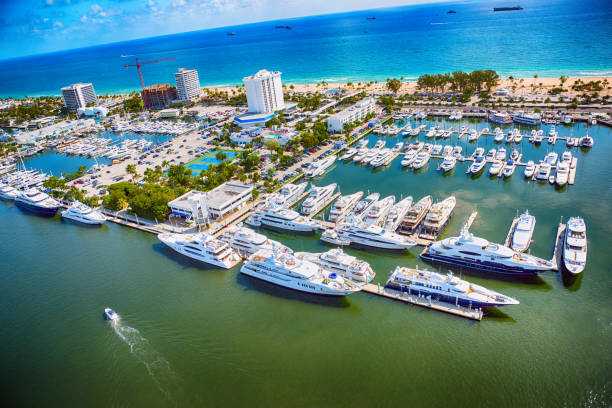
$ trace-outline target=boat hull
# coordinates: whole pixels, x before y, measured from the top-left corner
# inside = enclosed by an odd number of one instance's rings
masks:
[[[16,205],[21,209],[34,214],[44,217],[51,217],[55,216],[59,208],[60,207],[42,207],[36,206],[26,202],[20,200],[16,200]]]
[[[478,308],[483,307],[498,307],[508,305],[504,303],[490,302],[485,302],[458,297],[454,297],[421,289],[409,289],[408,287],[394,283],[387,283],[385,287],[406,293],[409,293],[414,295],[431,296],[432,299],[443,302],[465,306]]]
[[[242,274],[261,281],[299,292],[321,296],[334,297],[343,297],[355,292],[351,291],[335,291],[328,287],[328,291],[324,291],[323,288],[318,285],[314,285],[303,282],[299,282],[277,278],[269,275],[264,276],[247,268],[243,267],[240,271]]]
[[[230,269],[231,268],[240,262],[240,258],[234,262],[225,263],[215,260],[208,258],[201,257],[191,253],[188,253],[175,246],[168,243],[164,242],[164,244],[177,253],[189,258],[205,264],[214,266],[226,269]]]
[[[99,226],[105,223],[105,220],[84,219],[75,217],[73,215],[66,213],[62,213],[63,218],[76,223],[87,225]]]
[[[425,260],[451,265],[457,266],[480,271],[488,272],[510,276],[523,277],[530,277],[537,276],[539,272],[545,270],[545,267],[541,270],[535,269],[527,269],[519,267],[514,267],[512,268],[504,265],[485,262],[477,262],[437,255],[427,252],[420,255]]]

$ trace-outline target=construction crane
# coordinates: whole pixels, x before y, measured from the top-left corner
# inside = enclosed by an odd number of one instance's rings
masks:
[[[141,66],[147,64],[157,63],[170,60],[174,60],[175,58],[174,57],[155,60],[143,62],[139,62],[138,57],[136,57],[136,64],[127,64],[126,63],[125,68],[133,67],[137,68],[141,84],[143,90],[144,92],[145,86],[144,81],[141,69]],[[130,57],[135,55],[122,55],[122,57]],[[148,108],[148,106],[145,107]]]

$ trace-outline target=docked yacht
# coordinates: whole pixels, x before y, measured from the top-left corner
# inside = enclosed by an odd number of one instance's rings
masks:
[[[536,175],[536,179],[539,180],[548,180],[550,173],[551,169],[551,165],[545,162],[541,162],[537,171]]]
[[[459,237],[453,237],[434,242],[421,256],[423,259],[479,270],[515,276],[532,276],[542,271],[549,270],[553,267],[551,262],[533,256],[518,252],[499,244],[491,243],[482,238],[476,237],[464,229]]]
[[[383,225],[384,229],[390,231],[395,231],[404,218],[410,208],[412,204],[413,199],[410,195],[393,206],[389,212]]]
[[[404,156],[401,162],[401,166],[403,167],[410,166],[415,160],[418,154],[416,150],[409,150]]]
[[[389,250],[403,250],[415,246],[416,242],[401,236],[395,233],[387,231],[376,225],[366,226],[362,224],[352,223],[343,223],[335,229],[339,237],[350,241],[350,245],[360,247],[368,247]]]
[[[274,202],[278,207],[284,208],[288,208],[292,206],[302,195],[306,189],[308,184],[306,181],[302,183],[298,184],[289,183],[283,186],[278,194],[276,194]]]
[[[440,165],[440,170],[441,168],[443,172],[447,172],[451,170],[455,167],[457,160],[454,156],[449,155],[445,157],[443,161]]]
[[[536,222],[535,216],[529,214],[526,210],[519,218],[512,233],[512,237],[510,246],[512,250],[519,252],[523,252],[527,250],[531,242]]]
[[[504,161],[506,160],[506,149],[502,147],[503,148],[498,149],[496,154],[494,159]]]
[[[364,157],[361,161],[361,164],[366,166],[370,164],[373,159],[378,155],[381,149],[379,148],[374,147],[368,151]]]
[[[446,225],[451,217],[456,204],[456,199],[453,195],[444,200],[433,205],[427,214],[423,222],[421,235],[431,236],[430,235],[436,236]]]
[[[474,160],[475,159],[478,157],[484,157],[484,154],[485,150],[483,147],[479,147],[475,149],[471,156]]]
[[[434,145],[432,150],[431,153],[433,155],[439,156],[442,151],[443,147],[442,145],[441,145]]]
[[[504,133],[500,130],[502,129],[497,128],[495,134],[494,138],[494,142],[499,143],[501,143],[504,139]]]
[[[241,258],[228,244],[217,239],[210,235],[203,233],[190,234],[168,233],[163,233],[158,235],[158,239],[173,250],[181,254],[196,260],[212,265],[227,269],[231,268],[240,262]]]
[[[536,168],[535,163],[531,160],[527,162],[524,172],[524,176],[525,178],[529,178],[533,177]]]
[[[513,118],[513,122],[521,124],[531,126],[536,126],[541,124],[541,115],[536,113],[530,114],[524,112],[520,110]]]
[[[345,278],[357,283],[369,283],[375,277],[375,273],[367,262],[360,260],[353,256],[346,254],[341,248],[335,248],[323,253],[295,252],[295,257],[301,260],[305,260],[317,265],[327,271],[334,272]]]
[[[85,224],[92,225],[102,225],[106,221],[106,217],[101,213],[82,203],[78,201],[74,201],[71,206],[67,209],[62,211],[62,217],[73,221],[78,222]]]
[[[305,171],[304,176],[306,178],[311,178],[316,177],[321,175],[331,166],[335,163],[336,159],[336,155],[331,155],[313,162],[312,162],[309,168]]]
[[[518,305],[519,301],[483,287],[458,278],[450,272],[445,276],[437,273],[424,270],[406,268],[397,266],[391,275],[390,279],[386,282],[386,287],[411,294],[425,296],[429,296],[433,299],[440,301],[478,308],[483,307],[495,307],[509,305]]]
[[[424,197],[416,203],[411,206],[406,215],[400,226],[400,232],[407,234],[411,234],[416,230],[427,214],[432,205],[432,197],[429,195]]]
[[[417,154],[417,156],[412,164],[412,168],[415,169],[419,169],[423,167],[428,163],[430,158],[430,154],[428,152],[422,151]]]
[[[353,158],[353,162],[358,163],[360,163],[365,157],[369,151],[370,149],[367,147],[362,147],[355,155]]]
[[[512,123],[512,117],[506,112],[500,112],[492,111],[490,115],[489,116],[489,121],[494,123],[501,124],[508,124]]]
[[[549,152],[545,157],[544,161],[550,165],[550,166],[554,166],[557,162],[558,158],[558,154],[555,152]]]
[[[333,272],[327,272],[317,265],[309,261],[300,259],[292,254],[262,249],[249,257],[240,270],[241,273],[267,282],[291,289],[312,294],[334,296],[345,296],[360,291],[361,288]]]
[[[337,160],[344,161],[350,159],[357,154],[357,149],[353,148],[350,148],[346,150],[346,152]]]
[[[350,245],[350,240],[340,237],[337,232],[333,229],[326,229],[321,235],[321,241],[329,244],[341,246],[346,246]]]
[[[5,185],[0,186],[0,199],[9,200],[15,200],[16,198],[20,193],[21,192],[12,186],[7,184],[3,184]]]
[[[499,173],[503,167],[503,164],[504,162],[500,160],[494,160],[489,168],[489,175],[493,176],[497,176],[500,174]]]
[[[474,175],[479,174],[483,170],[486,165],[486,160],[481,156],[477,156],[469,169],[470,173]]]
[[[385,148],[381,150],[380,150],[378,154],[371,160],[370,165],[373,167],[378,167],[386,164],[391,158],[394,154],[394,152],[389,148]]]
[[[502,172],[502,177],[507,178],[511,177],[514,173],[516,168],[516,163],[512,160],[508,160],[505,165]]]
[[[505,139],[506,144],[512,143],[514,140],[515,135],[514,134],[512,131],[508,131],[508,132]]]
[[[479,137],[479,133],[475,129],[471,129],[469,134],[468,137],[468,142],[472,142],[477,140]]]
[[[293,252],[291,249],[282,244],[252,230],[246,227],[238,226],[232,226],[227,228],[219,238],[220,240],[225,242],[240,255],[246,258],[261,249],[266,249],[271,250],[275,248],[281,252]]]
[[[357,203],[357,204],[353,209],[347,218],[349,218],[353,221],[361,221],[362,219],[367,213],[371,206],[377,202],[380,196],[380,193],[372,193]]]
[[[337,200],[335,202],[330,210],[329,219],[330,222],[337,222],[345,218],[348,214],[359,201],[363,195],[363,191],[359,191],[355,193],[350,195],[342,196]]]
[[[581,147],[589,148],[593,147],[594,143],[594,141],[592,137],[591,137],[587,134],[579,139],[578,144]]]
[[[485,158],[487,161],[493,161],[495,158],[496,152],[497,152],[495,148],[493,148],[489,150],[486,155]]]
[[[41,216],[52,217],[56,214],[60,206],[59,202],[54,199],[45,193],[42,192],[35,188],[31,188],[19,193],[15,199],[17,206],[24,210],[26,210]]]
[[[257,227],[264,227],[277,230],[300,232],[306,232],[311,233],[320,228],[320,224],[312,219],[302,216],[295,211],[287,208],[276,208],[272,206],[260,211],[256,211],[246,222],[249,225]]]
[[[556,170],[555,179],[556,184],[560,187],[564,186],[568,181],[570,168],[570,164],[569,163],[565,161],[561,161],[557,166]]]
[[[301,213],[304,215],[313,215],[317,213],[327,205],[333,195],[336,188],[336,183],[333,183],[324,187],[312,187],[308,196],[304,201],[301,207]]]
[[[366,225],[380,225],[385,219],[394,204],[396,199],[395,196],[389,196],[385,198],[376,202],[368,211],[365,217],[363,217],[363,220]]]
[[[579,217],[573,217],[568,220],[566,227],[564,242],[563,259],[565,267],[571,274],[578,274],[582,272],[586,264],[587,256],[587,248],[586,225],[583,219]]]

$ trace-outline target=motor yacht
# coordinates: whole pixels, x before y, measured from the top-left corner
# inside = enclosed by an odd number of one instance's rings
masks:
[[[446,225],[452,216],[453,211],[456,205],[456,200],[454,196],[450,196],[444,200],[433,205],[428,212],[422,224],[422,230],[419,236],[436,236]]]
[[[556,168],[555,181],[558,186],[561,187],[567,184],[569,176],[570,166],[569,162],[565,161],[560,161]]]
[[[306,178],[311,178],[316,177],[321,175],[330,167],[335,163],[336,159],[336,155],[331,155],[313,162],[312,162],[309,168],[305,171],[304,176]]]
[[[0,199],[7,200],[15,200],[16,198],[20,193],[21,192],[12,186],[7,184],[5,184],[0,186]]]
[[[240,270],[242,274],[249,276],[280,286],[299,291],[312,294],[334,296],[345,296],[360,291],[361,287],[352,283],[336,273],[323,270],[320,266],[306,260],[299,259],[292,254],[265,249],[261,249],[249,257]]]
[[[120,317],[113,309],[109,308],[105,308],[104,311],[104,316],[105,320],[113,321],[117,321],[121,318]]]
[[[504,139],[504,135],[501,129],[497,128],[496,133],[495,131],[494,142],[497,143],[501,143]]]
[[[301,213],[304,215],[312,215],[316,214],[326,206],[329,202],[335,191],[337,186],[335,182],[329,185],[324,187],[318,187],[312,186],[312,187],[308,196],[304,201],[301,206]]]
[[[562,162],[566,162],[571,165],[573,158],[573,156],[571,152],[570,151],[566,151],[562,153],[561,160]]]
[[[493,161],[489,169],[489,173],[491,176],[495,176],[499,175],[500,170],[503,168],[503,164],[504,162],[500,160],[497,160]]]
[[[430,154],[428,152],[422,151],[417,154],[417,156],[412,164],[412,168],[415,169],[419,169],[424,167],[428,163],[430,158]]]
[[[394,156],[394,152],[390,149],[389,148],[385,148],[381,150],[380,150],[376,157],[375,158],[371,160],[370,165],[373,167],[379,167],[386,164]]]
[[[362,166],[363,165],[369,165],[373,159],[377,156],[381,149],[379,148],[373,147],[375,148],[370,149],[361,161]]]
[[[409,150],[404,156],[401,162],[401,166],[404,167],[409,166],[414,162],[416,158],[418,153],[414,150]]]
[[[558,154],[555,152],[549,152],[544,159],[545,162],[552,166],[554,166],[557,162],[558,158]]]
[[[536,174],[536,179],[539,180],[547,180],[550,175],[551,167],[551,165],[545,162],[541,162]]]
[[[60,203],[45,193],[42,192],[35,188],[31,188],[19,193],[15,199],[16,205],[22,209],[36,214],[41,216],[52,217],[56,214],[60,206]]]
[[[247,224],[256,227],[263,227],[276,230],[298,232],[311,233],[320,228],[320,224],[312,219],[302,216],[295,211],[287,208],[276,208],[272,206],[263,210],[254,212],[252,216],[246,221]]]
[[[512,117],[506,112],[500,112],[492,111],[489,116],[489,121],[498,124],[508,124],[512,123]]]
[[[445,145],[443,148],[442,152],[442,156],[447,157],[445,156],[452,155],[453,150],[453,146],[449,145]]]
[[[479,133],[474,129],[471,129],[468,136],[468,142],[472,142],[476,141],[479,137]]]
[[[406,216],[400,225],[400,232],[406,234],[411,234],[416,231],[419,226],[427,214],[432,205],[432,197],[429,195],[424,197],[416,203],[411,206],[406,215]]]
[[[296,184],[290,183],[286,184],[281,188],[279,193],[275,196],[274,203],[277,206],[283,208],[288,208],[298,201],[308,186],[308,182],[302,182],[304,183]]]
[[[579,274],[584,270],[587,259],[587,248],[586,225],[583,219],[579,217],[572,217],[567,221],[564,240],[563,257],[564,266],[571,274]]]
[[[509,144],[513,142],[514,140],[515,135],[514,134],[512,131],[508,131],[508,132],[505,139],[506,144]]]
[[[553,266],[551,262],[533,256],[518,252],[499,244],[491,243],[482,238],[476,237],[464,228],[461,235],[433,242],[429,248],[420,256],[427,260],[489,272],[504,274],[520,277],[535,275],[542,271],[550,270]]]
[[[485,158],[487,161],[493,161],[495,158],[496,152],[497,152],[495,148],[493,148],[489,150],[486,155]]]
[[[404,218],[411,206],[413,201],[413,197],[409,196],[394,205],[388,213],[385,220],[383,224],[384,229],[388,231],[395,231]]]
[[[380,225],[385,219],[395,202],[395,196],[390,196],[378,201],[371,206],[366,215],[363,219],[364,225]]]
[[[474,175],[478,174],[483,170],[486,165],[486,160],[481,156],[477,156],[469,169],[470,173]]]
[[[100,212],[95,210],[88,206],[78,201],[74,201],[71,206],[67,209],[61,212],[62,217],[73,221],[85,224],[92,225],[101,225],[106,222],[106,217]]]
[[[594,143],[594,141],[592,137],[591,138],[588,134],[580,138],[578,144],[580,147],[589,148],[593,147]]]
[[[366,147],[363,147],[357,152],[353,158],[353,162],[358,163],[360,163],[365,157],[369,151],[370,149]]]
[[[339,158],[340,161],[344,161],[352,158],[357,153],[357,149],[353,148],[348,148],[345,153],[340,157]]]
[[[343,277],[359,284],[368,283],[375,277],[375,273],[367,262],[345,253],[341,248],[335,248],[323,253],[295,252],[295,257],[301,260],[305,260],[317,265],[327,271],[336,273]]]
[[[335,229],[339,237],[349,240],[351,246],[362,247],[366,247],[389,250],[404,250],[416,245],[416,242],[412,240],[392,232],[387,231],[376,225],[365,226],[364,224],[348,223],[343,223]]]
[[[506,159],[506,149],[502,147],[503,148],[498,149],[496,154],[495,159],[498,160],[505,161]]]
[[[568,137],[566,141],[566,146],[569,147],[573,147],[577,145],[578,143],[578,138]]]
[[[485,150],[483,147],[479,147],[475,149],[475,150],[471,156],[474,159],[478,157],[484,157]]]
[[[453,156],[458,160],[463,160],[463,156],[461,155],[462,151],[462,146],[455,146],[453,149]]]
[[[340,237],[337,232],[333,229],[326,229],[321,235],[321,241],[330,244],[340,246],[346,246],[350,245],[350,240]]]
[[[437,273],[424,270],[406,268],[397,266],[391,275],[390,279],[386,282],[386,287],[417,296],[426,296],[439,301],[477,308],[486,307],[495,307],[509,305],[518,305],[519,301],[509,297],[461,279],[453,275],[450,271],[446,276]]]
[[[537,126],[541,124],[541,115],[537,113],[530,114],[520,111],[513,117],[513,122],[521,124],[531,126]]]
[[[443,146],[441,145],[434,145],[431,152],[432,155],[440,155],[441,151],[442,153]]]
[[[510,155],[510,160],[517,161],[519,159],[520,155],[519,151],[515,149],[514,148]]]
[[[275,248],[279,251],[292,253],[292,250],[279,242],[270,239],[263,235],[256,232],[249,228],[239,225],[235,225],[227,228],[219,238],[221,241],[225,242],[235,251],[240,255],[245,258],[251,255],[260,249],[267,249],[271,250]]]
[[[163,233],[158,235],[158,239],[163,243],[175,251],[190,258],[215,266],[227,269],[231,268],[241,261],[239,254],[232,249],[228,244],[205,233],[186,234],[172,233]]]
[[[536,222],[535,217],[526,210],[525,213],[521,214],[518,220],[512,233],[511,243],[510,246],[512,250],[519,252],[523,252],[527,250],[530,245]]]
[[[356,205],[364,194],[362,190],[350,195],[342,196],[337,200],[336,200],[331,209],[329,215],[329,222],[337,222],[345,218],[348,214]]]
[[[452,170],[456,165],[457,159],[453,156],[450,155],[445,157],[443,161],[440,165],[440,170],[441,168],[443,172],[447,172]]]
[[[528,161],[524,170],[524,176],[525,178],[529,178],[533,177],[534,173],[535,173],[536,167],[535,163],[531,160],[529,161]]]

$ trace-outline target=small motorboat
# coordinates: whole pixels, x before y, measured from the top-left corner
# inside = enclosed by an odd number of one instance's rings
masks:
[[[119,319],[119,315],[112,309],[110,308],[105,308],[104,311],[104,315],[106,320],[115,321]]]
[[[531,159],[527,164],[524,171],[524,175],[526,178],[530,178],[534,175],[536,167],[535,164]]]
[[[550,184],[555,184],[556,179],[554,175],[550,175],[552,176],[549,176],[548,180]]]

